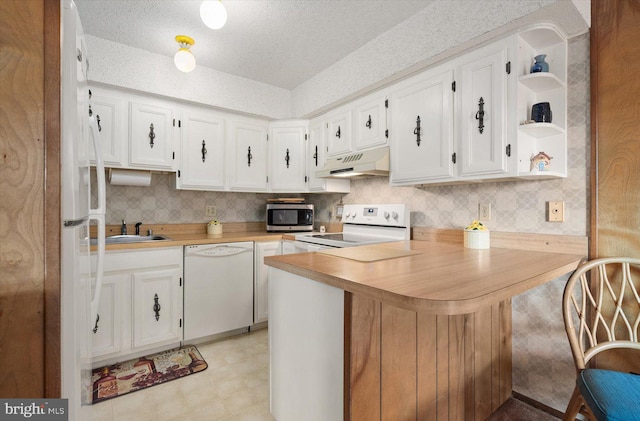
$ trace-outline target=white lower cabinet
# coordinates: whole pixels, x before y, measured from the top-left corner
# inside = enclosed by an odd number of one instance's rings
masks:
[[[255,274],[254,297],[254,323],[264,322],[268,320],[268,268],[264,263],[264,257],[277,255],[281,254],[281,241],[275,241],[273,242],[255,242]]]
[[[182,246],[156,249],[110,251],[105,256],[103,285],[100,296],[97,321],[92,321],[92,331],[88,333],[92,338],[92,355],[94,363],[110,360],[121,360],[128,355],[154,351],[179,345],[182,340],[182,321],[183,305],[182,282],[183,265]],[[96,264],[96,256],[92,256],[92,266]]]

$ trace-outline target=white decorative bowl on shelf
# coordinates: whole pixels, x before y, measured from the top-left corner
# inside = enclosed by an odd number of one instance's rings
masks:
[[[490,230],[476,230],[464,229],[464,247],[472,249],[490,249]]]

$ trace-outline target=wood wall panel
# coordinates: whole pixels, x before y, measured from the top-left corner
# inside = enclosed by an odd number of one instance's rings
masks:
[[[436,319],[436,328],[437,350],[436,358],[437,364],[437,373],[435,378],[437,395],[437,420],[449,420],[449,316],[442,315],[438,315]]]
[[[44,249],[43,219],[44,211],[44,137],[43,104],[44,98],[43,75],[44,68],[43,23],[43,1],[2,0],[0,4],[0,46],[2,61],[0,68],[0,84],[2,91],[0,98],[0,160],[0,194],[2,205],[0,212],[0,352],[0,397],[9,398],[44,397],[44,355],[43,347],[44,325],[43,317]]]
[[[475,327],[474,331],[475,351],[474,360],[475,382],[475,408],[477,419],[486,419],[493,409],[493,393],[496,386],[496,377],[494,373],[495,364],[492,364],[492,354],[497,349],[494,345],[496,335],[494,334],[495,330],[493,312],[493,307],[488,307],[474,314]],[[491,388],[486,386],[491,384]]]
[[[409,420],[416,418],[417,410],[417,317],[416,312],[399,308],[382,303],[381,370],[381,420],[386,421]]]
[[[640,0],[603,0],[592,2],[591,61],[591,134],[592,142],[590,258],[621,256],[640,257],[640,145],[640,77],[640,42]],[[626,357],[618,352],[597,357],[597,365],[604,367],[613,367],[625,371],[640,371],[640,359],[635,355]]]
[[[465,352],[464,329],[464,315],[449,316],[449,414],[448,419],[452,421],[461,420],[465,420]]]

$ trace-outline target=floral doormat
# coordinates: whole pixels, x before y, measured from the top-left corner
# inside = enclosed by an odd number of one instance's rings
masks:
[[[205,370],[208,366],[195,346],[186,346],[135,359],[98,368],[92,370],[91,393],[88,397],[89,404],[93,404],[149,387],[163,383]]]

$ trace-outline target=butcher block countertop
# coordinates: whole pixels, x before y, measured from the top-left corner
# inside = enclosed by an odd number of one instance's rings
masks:
[[[351,248],[347,257],[318,252],[266,257],[264,264],[310,279],[403,308],[431,313],[452,315],[472,313],[488,305],[497,303],[557,278],[574,270],[584,255],[505,248],[493,248],[482,250],[468,249],[457,243],[422,241],[404,241]],[[372,255],[380,256],[372,261],[365,256]],[[384,252],[383,248],[390,248],[389,253]]]

